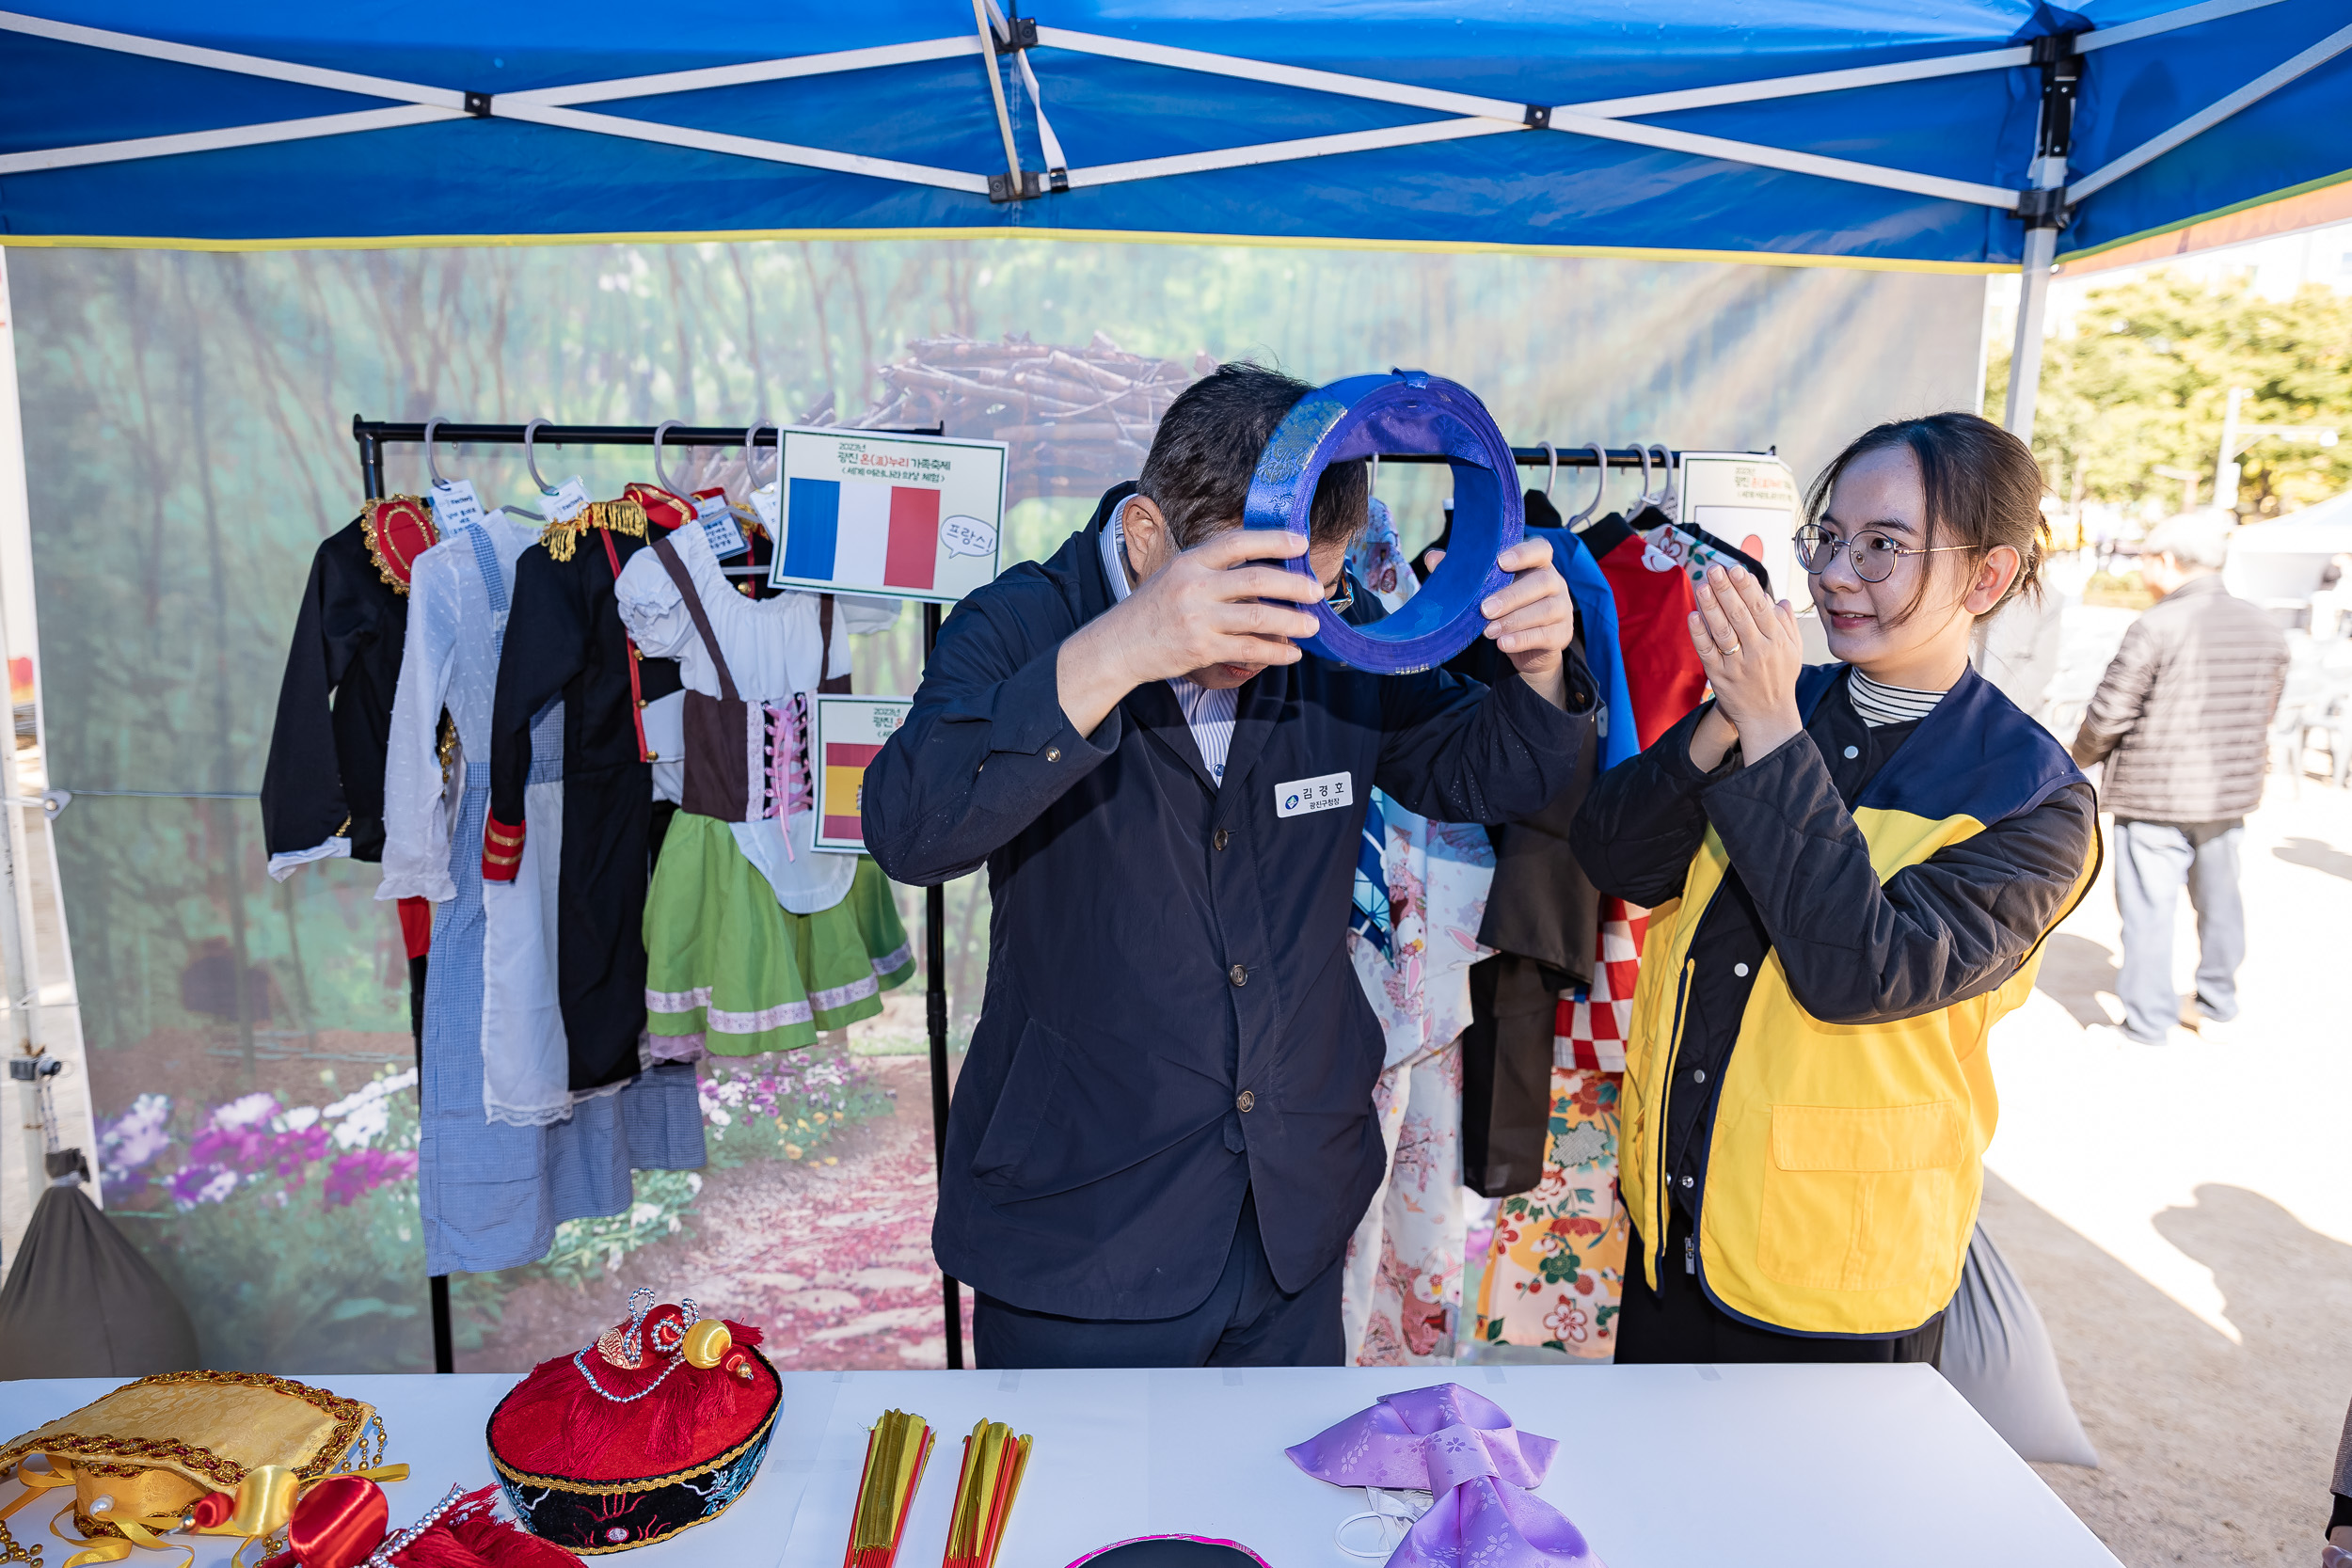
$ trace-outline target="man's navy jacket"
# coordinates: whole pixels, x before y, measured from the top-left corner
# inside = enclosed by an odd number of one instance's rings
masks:
[[[1569,783],[1581,727],[1516,677],[1489,689],[1439,671],[1381,678],[1313,657],[1265,670],[1242,688],[1223,788],[1213,785],[1169,686],[1147,682],[1084,736],[1063,713],[1056,679],[1058,645],[1112,604],[1099,536],[1123,484],[1050,561],[1011,567],[948,616],[906,721],[868,768],[862,798],[866,845],[898,881],[931,885],[988,865],[992,901],[987,991],[951,1109],[932,1244],[946,1272],[1010,1305],[1066,1316],[1136,1320],[1181,1315],[1203,1301],[1223,1270],[1246,1192],[1254,1189],[1263,1244],[1279,1285],[1297,1291],[1339,1258],[1386,1167],[1371,1098],[1384,1045],[1344,946],[1357,847],[1372,786],[1433,819],[1488,823],[1536,811]],[[1350,804],[1283,816],[1293,784],[1346,775]],[[1572,702],[1590,703],[1581,666],[1570,665]]]

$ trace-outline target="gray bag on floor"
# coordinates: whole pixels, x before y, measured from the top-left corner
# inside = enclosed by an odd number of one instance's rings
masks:
[[[1956,1295],[1945,1317],[1938,1370],[2023,1459],[2098,1468],[2099,1461],[2072,1406],[2043,1322],[2024,1289],[1980,1226],[1974,1230]]]
[[[77,1184],[51,1185],[40,1196],[0,1294],[0,1380],[65,1377],[126,1378],[201,1367],[191,1321],[167,1284]]]

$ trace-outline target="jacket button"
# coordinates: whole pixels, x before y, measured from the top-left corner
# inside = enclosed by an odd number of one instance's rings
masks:
[[[1745,978],[1750,973],[1750,966],[1744,962],[1738,962],[1732,967],[1736,977]]]
[[[1692,1075],[1693,1083],[1703,1085],[1707,1079],[1707,1074],[1704,1069],[1693,1069]]]
[[[1212,846],[1215,850],[1221,851],[1226,848],[1230,840],[1230,834],[1228,830],[1219,827],[1214,833],[1212,839]]]
[[[1238,1110],[1246,1114],[1254,1109],[1255,1100],[1254,1091],[1244,1089],[1238,1096],[1235,1102]]]
[[[1232,985],[1239,988],[1248,984],[1248,972],[1245,966],[1235,962],[1229,971],[1229,976]]]
[[[1694,1187],[1694,1178],[1689,1175],[1685,1175],[1680,1180],[1681,1186],[1687,1190]]]
[[[1858,746],[1849,745],[1843,749],[1843,756],[1850,760],[1857,758],[1859,754]]]
[[[1045,759],[1049,762],[1058,761],[1061,754],[1059,747],[1049,747],[1044,753]]]

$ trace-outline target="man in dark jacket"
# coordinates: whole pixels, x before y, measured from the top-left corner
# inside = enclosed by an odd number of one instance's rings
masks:
[[[2182,1022],[2216,1035],[2238,1011],[2233,979],[2246,949],[2238,869],[2244,815],[2261,800],[2269,729],[2282,690],[2288,657],[2283,636],[2259,608],[2227,593],[2218,575],[2227,556],[2231,524],[2223,513],[2172,517],[2150,533],[2140,556],[2142,578],[2160,600],[2133,623],[2094,694],[2071,751],[2081,766],[2106,762],[2102,805],[2114,814],[2114,882],[2122,917],[2123,955],[2118,990],[2125,1014],[2121,1035],[2135,1043],[2162,1044]],[[2197,916],[2201,954],[2192,1008],[2173,990],[2171,957],[2176,905],[2185,882]]]
[[[1590,689],[1566,650],[1572,616],[1565,585],[1540,544],[1515,546],[1498,562],[1517,576],[1480,607],[1518,673],[1489,689],[1438,671],[1379,678],[1300,654],[1317,582],[1280,566],[1303,543],[1283,531],[1237,528],[1260,450],[1307,386],[1255,366],[1229,365],[1185,390],[1162,421],[1138,483],[1112,489],[1087,528],[1045,562],[1015,565],[948,617],[907,721],[870,768],[863,795],[866,845],[898,881],[933,884],[987,865],[992,896],[988,991],[950,1112],[933,1244],[943,1269],[976,1287],[975,1345],[982,1367],[1337,1364],[1341,1358],[1340,1260],[1386,1165],[1371,1100],[1382,1043],[1343,947],[1357,846],[1373,786],[1435,818],[1488,823],[1539,808],[1570,780]],[[1303,546],[1326,592],[1347,596],[1340,558],[1365,518],[1366,482],[1359,461],[1326,471]],[[1366,594],[1350,618],[1377,615]]]

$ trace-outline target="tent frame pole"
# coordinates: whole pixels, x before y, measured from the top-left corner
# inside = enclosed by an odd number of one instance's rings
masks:
[[[2067,178],[2073,119],[2085,69],[2077,34],[2060,33],[2034,40],[2032,61],[2040,69],[2042,82],[2035,159],[2030,166],[2030,187],[2020,196],[2016,209],[2026,225],[2016,325],[2003,423],[2009,432],[2030,444],[2045,342],[2046,306],[2057,241],[2071,215]]]

